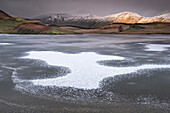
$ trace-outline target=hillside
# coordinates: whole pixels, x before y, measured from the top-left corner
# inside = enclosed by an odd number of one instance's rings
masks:
[[[75,27],[61,27],[59,28],[63,29],[76,32],[77,33],[89,33],[87,34],[91,33],[104,34],[170,34],[170,23],[165,23],[159,22],[161,23],[154,23],[140,24],[136,23],[138,24],[130,24],[120,23],[116,23],[112,24],[97,28],[93,29],[82,29]]]
[[[12,17],[8,15],[8,14],[1,10],[0,11],[0,19],[3,19],[12,18]]]
[[[48,26],[48,25],[42,23],[42,22],[35,20],[26,19],[21,17],[13,17],[9,15],[3,11],[0,11],[0,33],[7,34],[5,33],[16,34],[72,34],[73,32],[65,30],[63,30],[57,27]]]

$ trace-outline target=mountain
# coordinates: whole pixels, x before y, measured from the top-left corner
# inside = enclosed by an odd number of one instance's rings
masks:
[[[170,13],[164,14],[159,16],[151,17],[147,17],[141,16],[135,13],[129,12],[124,12],[107,16],[103,17],[95,16],[97,15],[88,14],[84,14],[80,15],[76,14],[69,14],[63,13],[55,14],[43,15],[36,18],[36,20],[32,19],[27,19],[20,17],[13,17],[9,15],[3,11],[0,10],[0,33],[4,33],[25,34],[56,34],[54,35],[61,34],[78,34],[89,33],[116,34],[166,34],[170,34]]]
[[[83,28],[96,28],[100,27],[114,23],[126,23],[130,24],[139,23],[146,23],[163,22],[170,22],[170,13],[158,16],[152,17],[147,17],[141,16],[138,14],[130,12],[123,12],[121,13],[115,14],[103,17],[95,16],[97,15],[88,14],[84,14],[80,15],[76,14],[69,14],[63,13],[47,15],[40,16],[36,18],[34,18],[43,22],[43,23],[56,25],[59,26],[73,26]]]
[[[107,16],[107,17],[111,22],[116,23],[128,23],[132,24],[137,23],[147,23],[162,22],[170,22],[170,13],[168,14],[164,14],[159,16],[151,17],[147,17],[141,16],[135,13],[129,12],[122,12],[124,13],[113,14],[115,15]]]
[[[0,11],[0,19],[12,18],[14,18],[8,15],[8,14],[1,10]]]
[[[56,14],[46,15],[40,16],[34,19],[42,21],[44,23],[51,24],[59,26],[73,26],[83,28],[95,28],[106,25],[111,21],[107,21],[107,19],[102,17],[99,17],[95,15],[89,14],[84,14],[80,15],[78,14],[74,14],[58,13],[60,14]]]
[[[135,13],[129,12],[124,12],[122,13],[115,14],[108,16],[104,17],[107,18],[112,22],[115,23],[136,23],[143,17]]]

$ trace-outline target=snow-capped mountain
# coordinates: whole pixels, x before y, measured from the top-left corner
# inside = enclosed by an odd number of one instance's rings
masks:
[[[103,17],[95,16],[97,15],[87,14],[69,14],[63,13],[47,15],[40,16],[35,19],[37,19],[45,23],[49,24],[53,24],[59,26],[75,26],[85,28],[95,28],[110,24],[115,23],[132,23],[130,24],[137,23],[145,23],[162,22],[170,22],[170,13],[164,14],[159,16],[151,17],[145,17],[140,15],[136,13],[128,12],[123,12],[121,13],[115,14]]]
[[[107,21],[107,18],[101,17],[95,16],[97,15],[87,14],[78,15],[80,14],[74,14],[58,13],[60,14],[55,14],[40,16],[34,19],[37,19],[45,23],[50,24],[54,24],[60,26],[74,26],[86,28],[94,28],[99,27],[105,25],[106,25],[111,21]]]
[[[108,19],[114,23],[146,23],[161,22],[170,22],[170,13],[168,14],[166,14],[158,16],[152,17],[148,17],[140,16],[139,14],[130,12],[122,12],[124,13],[120,13],[109,16],[106,17],[110,18]]]

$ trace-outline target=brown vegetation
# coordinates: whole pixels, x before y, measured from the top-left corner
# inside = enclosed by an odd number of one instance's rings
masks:
[[[170,34],[170,23],[150,23],[148,24],[139,24],[133,25],[136,27],[131,27],[131,28],[123,32],[123,33],[130,34]]]
[[[107,33],[105,34],[109,33],[107,34],[112,33],[119,33],[124,31],[130,28],[130,25],[122,24],[114,24],[105,26],[95,29],[84,29],[73,27],[59,27],[62,29],[68,30],[78,33],[100,33],[104,34]]]
[[[50,27],[47,26],[39,23],[25,23],[18,25],[13,31],[13,33],[42,33],[48,30],[50,30]]]

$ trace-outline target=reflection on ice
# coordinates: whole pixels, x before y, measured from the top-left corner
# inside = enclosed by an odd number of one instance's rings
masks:
[[[116,56],[100,55],[95,53],[87,52],[82,53],[78,54],[67,54],[59,52],[45,51],[31,51],[28,56],[22,58],[35,59],[37,59],[45,61],[50,65],[69,67],[71,71],[71,73],[65,76],[56,78],[48,79],[43,79],[29,80],[35,85],[50,86],[67,87],[71,87],[83,89],[94,89],[99,88],[99,83],[105,78],[109,77],[113,77],[116,75],[126,74],[138,71],[138,70],[145,69],[165,68],[170,68],[170,65],[143,65],[136,67],[109,67],[101,65],[98,64],[97,61],[106,60],[126,60],[122,57]]]
[[[166,48],[170,47],[170,45],[158,44],[147,44],[146,47],[147,48],[146,51],[162,51],[169,50]]]

